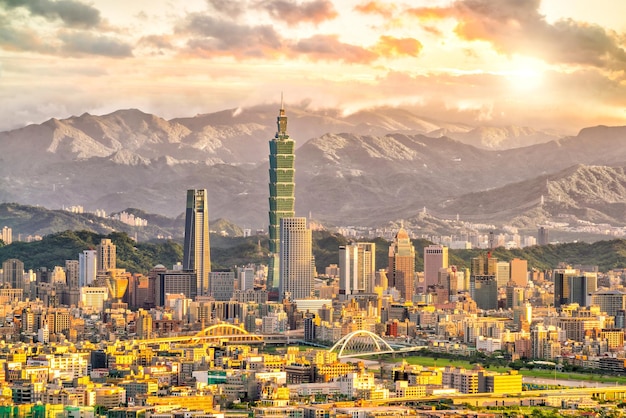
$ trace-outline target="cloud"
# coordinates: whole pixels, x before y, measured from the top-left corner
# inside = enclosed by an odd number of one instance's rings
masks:
[[[245,1],[231,0],[208,0],[209,5],[217,12],[223,15],[228,16],[232,18],[236,18],[240,16],[245,12],[248,5]]]
[[[70,27],[96,27],[101,21],[100,11],[92,6],[73,0],[59,0],[55,1],[49,0],[0,0],[0,4],[10,9],[21,7],[29,11],[31,15],[41,16],[51,21],[59,19]]]
[[[173,45],[169,36],[165,35],[148,35],[140,38],[137,45],[144,46],[154,48],[159,50],[166,49],[172,49]]]
[[[380,55],[388,57],[411,56],[418,56],[422,49],[423,45],[417,40],[413,38],[397,38],[389,36],[381,36],[377,45],[372,49]]]
[[[186,21],[179,30],[195,36],[188,41],[189,48],[193,51],[205,54],[232,55],[240,58],[248,56],[263,56],[282,48],[283,41],[280,35],[270,25],[254,26],[246,26],[200,14],[193,14],[188,16]]]
[[[315,0],[308,2],[299,3],[289,0],[267,0],[259,3],[259,9],[265,10],[273,17],[281,20],[292,26],[297,25],[304,22],[318,24],[324,21],[335,19],[338,15],[332,3],[328,0]]]
[[[358,12],[363,14],[374,15],[378,15],[383,17],[389,19],[393,16],[393,12],[396,10],[395,4],[383,3],[376,1],[369,1],[369,2],[357,5],[353,9]]]
[[[375,45],[367,47],[342,42],[337,34],[317,34],[307,38],[293,40],[282,36],[272,25],[248,25],[222,18],[199,13],[188,15],[184,21],[177,29],[177,35],[191,35],[187,41],[188,53],[204,57],[221,56],[231,56],[237,59],[258,58],[258,57],[273,58],[280,56],[291,58],[304,57],[311,61],[330,61],[359,64],[370,63],[382,57],[393,58],[408,56],[418,56],[422,48],[422,44],[414,38],[398,38],[390,36],[381,36]],[[149,37],[141,41],[149,46],[154,42],[161,42],[160,38],[153,39]]]
[[[21,51],[31,51],[36,52],[49,53],[53,51],[54,47],[48,44],[35,32],[27,28],[16,28],[6,19],[0,16],[0,48],[8,50]]]
[[[119,58],[132,56],[132,47],[128,44],[111,37],[103,35],[97,35],[83,31],[61,32],[59,38],[63,43],[62,51],[66,54],[72,56],[95,55],[113,57]]]
[[[434,20],[454,17],[458,22],[455,31],[460,38],[471,41],[478,40],[490,42],[498,52],[505,54],[513,54],[518,53],[541,58],[550,63],[557,63],[595,66],[621,70],[626,69],[626,52],[623,47],[623,42],[616,34],[597,25],[567,19],[549,23],[539,11],[540,0],[458,0],[450,6],[438,8],[434,7],[408,9],[407,13],[422,20]]]
[[[361,47],[340,42],[337,35],[314,35],[316,36],[301,40],[294,46],[294,51],[307,55],[310,59],[317,60],[334,60],[343,61],[349,63],[369,63],[373,61],[378,57],[377,54]]]
[[[421,7],[417,8],[411,8],[406,10],[406,13],[411,16],[415,17],[422,21],[427,21],[438,20],[456,16],[455,9],[447,7]]]

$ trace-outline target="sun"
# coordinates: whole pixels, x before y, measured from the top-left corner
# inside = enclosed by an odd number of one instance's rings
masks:
[[[542,61],[525,57],[514,57],[509,63],[509,68],[502,72],[503,76],[507,79],[510,85],[514,90],[525,91],[535,90],[542,86],[544,78],[544,74],[546,70],[545,65]]]

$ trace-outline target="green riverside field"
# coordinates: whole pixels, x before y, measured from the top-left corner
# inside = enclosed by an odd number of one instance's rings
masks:
[[[408,356],[403,358],[388,358],[384,361],[393,362],[400,362],[404,360],[409,364],[430,367],[434,366],[439,367],[451,366],[469,369],[475,368],[476,364],[473,364],[466,360],[458,360],[441,358],[435,359],[431,357],[413,356]],[[556,371],[556,379],[565,380],[572,380],[605,383],[609,383],[626,384],[626,376],[614,376],[586,373],[560,372]],[[533,369],[531,370],[523,369],[519,372],[524,376],[551,379],[555,378],[554,370],[540,369]],[[501,367],[491,366],[484,369],[499,372],[505,372],[511,369],[507,367]]]

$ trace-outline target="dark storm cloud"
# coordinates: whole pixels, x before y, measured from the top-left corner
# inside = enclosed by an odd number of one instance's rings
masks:
[[[0,4],[9,9],[21,7],[29,11],[33,15],[41,16],[49,20],[60,20],[70,27],[93,27],[98,25],[101,20],[100,12],[96,8],[78,1],[70,0],[60,0],[56,1],[48,0],[0,0]]]
[[[72,56],[95,55],[100,56],[115,57],[119,58],[132,56],[132,47],[128,44],[111,37],[102,35],[96,35],[86,32],[79,32],[63,33],[58,37],[63,43],[62,50],[64,54]]]
[[[308,2],[299,2],[287,0],[267,0],[259,3],[257,8],[267,11],[272,17],[283,21],[292,26],[301,23],[311,23],[318,24],[324,21],[334,19],[338,15],[332,3],[328,0],[315,0]]]

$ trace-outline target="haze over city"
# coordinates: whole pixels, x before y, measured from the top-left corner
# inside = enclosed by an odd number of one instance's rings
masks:
[[[0,105],[0,131],[84,113],[102,114],[125,108],[135,108],[167,118],[187,116],[278,101],[279,91],[285,91],[287,103],[319,108],[338,108],[345,112],[382,105],[405,106],[426,117],[473,124],[529,126],[573,134],[583,127],[601,124],[618,125],[626,122],[624,70],[626,65],[624,43],[626,4],[618,1],[502,0],[381,2],[364,0],[258,1],[191,0],[180,3],[164,0],[27,1],[1,0],[0,5]]]

